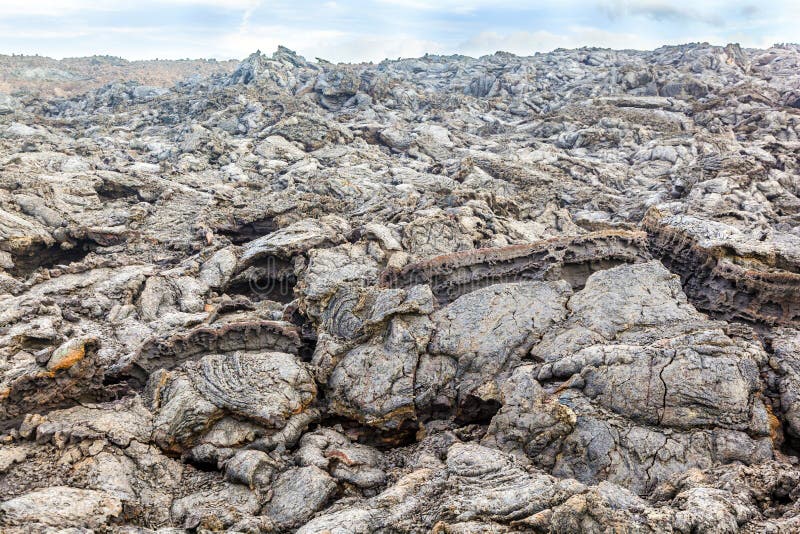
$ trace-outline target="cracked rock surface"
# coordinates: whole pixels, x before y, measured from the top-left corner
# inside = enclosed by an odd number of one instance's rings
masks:
[[[579,48],[521,57],[501,52],[480,58],[430,56],[369,64],[310,63],[285,47],[165,88],[113,83],[67,98],[46,98],[47,91],[0,94],[0,531],[5,532],[171,532],[194,531],[344,533],[798,532],[800,519],[800,46],[784,45],[762,50],[692,44],[642,52]],[[175,80],[160,70],[143,78]]]

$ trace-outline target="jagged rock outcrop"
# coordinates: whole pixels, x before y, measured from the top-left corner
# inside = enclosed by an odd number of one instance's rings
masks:
[[[624,263],[631,263],[648,258],[644,234],[624,231],[605,231],[564,238],[555,238],[532,244],[490,248],[438,256],[428,260],[407,265],[400,270],[387,270],[382,274],[383,284],[402,286],[429,282],[440,303],[450,302],[466,292],[484,286],[521,279],[538,280],[564,280],[574,287],[582,287],[590,273]]]
[[[762,233],[757,239],[730,225],[683,215],[665,215],[656,212],[649,213],[643,224],[652,237],[652,247],[655,255],[664,258],[664,263],[681,276],[685,290],[699,306],[727,318],[739,318],[771,324],[797,324],[800,319],[800,238],[792,234],[775,233],[767,243]]]

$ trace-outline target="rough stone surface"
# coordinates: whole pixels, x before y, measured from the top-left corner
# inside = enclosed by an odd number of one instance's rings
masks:
[[[96,75],[79,94],[69,73],[82,73],[83,61],[0,57],[0,117],[0,532],[247,532],[359,533],[800,532],[800,114],[800,47],[785,44],[764,50],[692,44],[648,51],[561,50],[524,58],[501,52],[480,58],[434,56],[356,65],[310,62],[285,48],[252,55],[238,65],[158,62],[112,65],[100,58]],[[130,72],[131,82],[100,85],[111,72]],[[193,64],[203,75],[166,87]]]

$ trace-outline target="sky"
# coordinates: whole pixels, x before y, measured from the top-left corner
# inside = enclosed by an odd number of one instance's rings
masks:
[[[700,1],[660,0],[571,0],[551,1],[489,0],[161,0],[0,0],[0,54],[38,54],[57,58],[107,54],[131,59],[230,58],[240,59],[257,50],[269,53],[282,44],[310,59],[320,58],[332,61],[380,61],[386,58],[415,57],[426,53],[480,56],[501,50],[521,55],[582,46],[652,49],[665,44],[704,42],[722,45],[735,41],[746,47],[768,47],[775,43],[800,42],[800,0],[722,0]]]

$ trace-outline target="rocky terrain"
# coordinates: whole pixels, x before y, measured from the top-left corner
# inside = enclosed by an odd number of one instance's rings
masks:
[[[193,60],[153,60],[131,61],[111,56],[98,56],[57,60],[43,56],[6,55],[0,54],[0,93],[27,95],[36,95],[46,98],[76,96],[113,82],[135,82],[139,85],[168,89],[177,82],[190,77],[206,77],[214,74],[229,73],[236,69],[237,61]]]
[[[579,48],[523,57],[500,53],[480,58],[434,56],[356,65],[309,62],[287,49],[251,55],[234,70],[178,83],[168,90],[117,82],[68,99],[21,93],[0,95],[0,529],[4,532],[155,532],[203,531],[335,533],[408,532],[463,533],[493,532],[780,533],[800,530],[800,45],[759,50],[692,44],[645,52]]]

